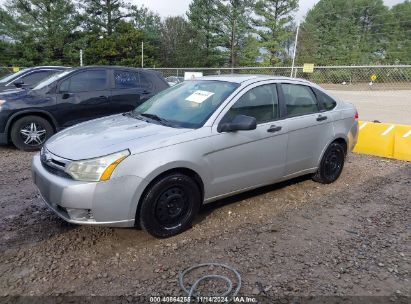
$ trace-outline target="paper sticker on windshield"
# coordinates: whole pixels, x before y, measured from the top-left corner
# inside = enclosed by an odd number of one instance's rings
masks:
[[[188,101],[193,102],[200,104],[202,103],[210,97],[216,93],[206,91],[198,90],[184,100]]]

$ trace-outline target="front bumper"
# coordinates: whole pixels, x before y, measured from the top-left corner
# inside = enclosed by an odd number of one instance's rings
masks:
[[[47,206],[63,219],[68,222],[76,224],[98,225],[116,227],[130,227],[134,226],[136,210],[140,195],[145,184],[143,179],[135,176],[127,176],[118,178],[103,182],[82,182],[73,180],[55,175],[47,171],[41,163],[39,154],[33,157],[32,170],[33,180],[40,192]]]

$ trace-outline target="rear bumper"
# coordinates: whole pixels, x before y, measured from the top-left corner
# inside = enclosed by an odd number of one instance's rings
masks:
[[[351,128],[349,133],[348,136],[348,150],[351,152],[354,148],[357,143],[359,134],[359,122],[356,120]]]
[[[65,221],[76,224],[97,225],[115,227],[133,227],[135,220],[135,212],[139,197],[136,197],[136,191],[143,182],[143,179],[133,176],[120,177],[115,179],[104,182],[81,182],[58,176],[51,173],[46,170],[41,163],[39,155],[33,157],[32,170],[33,180],[40,192],[47,206]]]

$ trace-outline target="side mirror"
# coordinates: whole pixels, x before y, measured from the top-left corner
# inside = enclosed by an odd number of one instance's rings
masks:
[[[17,88],[21,88],[24,84],[24,81],[20,79],[21,80],[17,80],[14,82],[13,83]]]
[[[233,132],[240,131],[255,130],[257,126],[257,123],[256,118],[248,116],[242,115],[238,115],[234,117],[234,119],[230,122],[222,123],[218,126],[217,130],[219,133],[226,132]]]

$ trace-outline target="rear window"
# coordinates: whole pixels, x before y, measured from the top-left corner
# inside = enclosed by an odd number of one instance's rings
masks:
[[[107,81],[107,75],[105,70],[94,70],[90,71],[86,71],[76,74],[63,82],[60,87],[60,92],[79,92],[94,91],[105,90]]]
[[[281,86],[283,91],[286,105],[287,109],[287,116],[296,116],[310,114],[314,113],[318,111],[317,101],[315,96],[312,90],[308,86],[296,84],[282,84]]]
[[[117,70],[115,71],[114,72],[114,76],[115,88],[118,89],[128,89],[135,88],[148,89],[152,89],[153,85],[149,77],[143,72],[131,71]]]
[[[337,104],[335,100],[326,94],[316,89],[315,88],[315,92],[317,96],[317,98],[319,102],[325,110],[331,110],[335,108]]]

